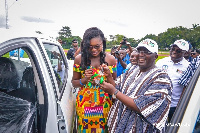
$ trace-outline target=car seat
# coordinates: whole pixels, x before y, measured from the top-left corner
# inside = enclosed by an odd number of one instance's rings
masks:
[[[0,109],[0,133],[9,132],[32,132],[34,119],[36,115],[36,108],[35,103],[36,101],[35,88],[21,87],[20,86],[20,79],[18,75],[17,69],[16,69],[14,64],[11,59],[3,57],[0,57]]]

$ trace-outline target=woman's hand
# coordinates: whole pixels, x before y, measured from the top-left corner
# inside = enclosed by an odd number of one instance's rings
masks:
[[[113,95],[116,90],[116,88],[111,84],[104,81],[102,84],[100,84],[101,89],[105,92],[112,95],[112,93]]]
[[[93,70],[91,69],[86,69],[85,72],[85,80],[84,84],[85,84],[90,80],[93,75]]]

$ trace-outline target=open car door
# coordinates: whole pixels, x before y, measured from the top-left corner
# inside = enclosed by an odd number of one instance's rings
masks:
[[[75,110],[75,96],[76,94],[71,84],[72,73],[68,70],[72,71],[72,66],[68,66],[68,62],[65,54],[60,44],[56,42],[49,40],[33,37],[21,37],[19,38],[11,39],[7,41],[0,43],[0,104],[0,133],[7,132],[18,132],[61,133],[72,132]]]

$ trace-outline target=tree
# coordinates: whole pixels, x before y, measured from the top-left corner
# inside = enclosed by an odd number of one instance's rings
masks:
[[[79,43],[80,46],[80,42],[83,40],[78,36],[72,36],[71,32],[70,27],[66,26],[63,26],[61,30],[58,32],[59,36],[58,38],[57,36],[57,40],[63,40],[59,42],[63,43],[62,44],[62,47],[66,49],[69,49],[71,46],[73,38],[74,39],[76,39]]]
[[[136,47],[140,41],[144,40],[144,39],[148,38],[152,39],[156,41],[160,49],[164,49],[169,48],[172,43],[173,43],[178,39],[183,39],[190,42],[194,48],[200,48],[200,28],[199,24],[192,24],[192,28],[188,28],[181,26],[170,28],[169,28],[164,32],[160,33],[157,35],[152,34],[148,34],[142,38],[137,40],[136,40],[133,38],[127,38],[127,41],[130,42],[132,47]],[[79,36],[72,36],[70,28],[71,27],[65,26],[59,31],[59,37],[56,39],[61,39],[63,48],[69,48],[71,47],[71,43],[73,39],[77,39],[79,42],[80,45],[81,39]],[[120,44],[120,43],[123,39],[124,35],[116,34],[118,35],[109,35],[111,41],[106,40],[107,48],[111,48],[112,47]],[[39,30],[38,33],[40,34]],[[122,46],[125,47],[127,46]]]
[[[62,38],[60,39],[64,38],[68,38],[72,36],[70,28],[71,27],[66,26],[62,27],[62,29],[58,32],[59,36],[59,38]]]
[[[158,40],[156,40],[159,46],[159,48],[163,49],[168,48],[169,48],[171,44],[175,42],[176,40],[181,39],[187,40],[187,39],[186,35],[190,32],[189,31],[187,28],[180,26],[179,27],[169,28],[168,28],[166,32],[165,32],[158,34],[157,39]]]
[[[200,48],[200,28],[199,24],[193,24],[193,29],[192,27],[189,31],[189,35],[188,33],[186,37],[187,39],[187,41],[189,41],[193,47],[194,48]]]
[[[138,43],[138,40],[136,40],[133,38],[127,38],[127,40],[131,45],[131,47],[137,47]]]

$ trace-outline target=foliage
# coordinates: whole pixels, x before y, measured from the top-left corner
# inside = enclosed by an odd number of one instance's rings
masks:
[[[59,37],[56,39],[59,40],[59,39],[62,40],[62,44],[61,44],[63,48],[68,49],[71,47],[72,41],[72,40],[76,39],[79,43],[80,46],[80,42],[83,40],[78,36],[72,36],[70,28],[71,27],[65,26],[63,27],[62,28],[59,32],[58,31]]]
[[[193,47],[194,48],[200,48],[200,28],[199,24],[192,24],[192,28],[188,28],[180,26],[178,27],[169,28],[164,32],[160,33],[157,35],[152,34],[148,34],[140,39],[137,40],[133,38],[127,38],[127,41],[130,42],[130,43],[132,47],[136,47],[141,40],[148,38],[152,39],[156,41],[158,45],[160,50],[165,50],[169,49],[171,44],[175,41],[179,39],[183,39],[189,42]],[[79,46],[82,39],[78,36],[72,36],[71,32],[70,27],[66,26],[62,27],[62,28],[58,34],[59,34],[59,37],[56,39],[61,39],[63,48],[68,48],[68,50],[71,46],[71,41],[76,38],[79,42]],[[120,45],[120,43],[122,40],[124,36],[125,35],[116,34],[118,35],[109,35],[110,38],[109,39],[110,41],[107,40],[107,48],[109,49],[113,47],[114,46]],[[125,46],[124,46],[122,47],[127,47]]]
[[[181,39],[183,39],[189,42],[193,47],[194,48],[200,48],[200,28],[199,24],[193,24],[193,28],[188,28],[190,29],[180,26],[178,27],[168,28],[167,31],[161,33],[156,36],[156,35],[151,34],[147,35],[139,40],[138,42],[139,42],[144,39],[149,38],[154,40],[158,43],[159,49],[163,49],[164,50],[169,49],[171,44],[173,44],[176,40]]]
[[[68,38],[72,36],[70,28],[71,27],[65,26],[63,27],[62,28],[59,32],[58,31],[59,36],[61,39],[64,38]]]

